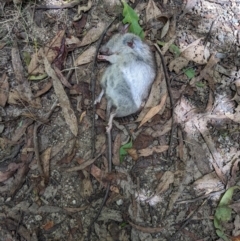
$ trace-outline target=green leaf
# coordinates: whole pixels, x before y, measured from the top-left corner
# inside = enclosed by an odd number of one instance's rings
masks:
[[[175,57],[178,57],[179,56],[181,52],[179,48],[179,47],[174,44],[171,44],[169,47],[169,51],[174,54]],[[157,44],[162,47],[163,46],[167,43],[161,41],[157,41]]]
[[[240,189],[240,187],[238,186],[234,186],[230,188],[225,192],[225,193],[222,198],[219,204],[219,206],[226,205],[227,205],[231,202],[234,190],[236,189]]]
[[[179,47],[174,44],[171,44],[169,48],[169,51],[175,55],[175,57],[178,57],[179,56],[181,52],[179,48]]]
[[[204,83],[198,81],[198,82],[195,83],[197,87],[203,88],[205,85]]]
[[[231,210],[232,212],[231,208],[230,208],[227,206],[218,206],[216,210],[215,215],[216,219],[220,221],[224,221],[225,222],[230,220],[231,218]]]
[[[122,1],[124,7],[123,10],[123,14],[124,18],[122,22],[125,24],[130,24],[129,29],[129,31],[137,35],[142,39],[144,38],[144,34],[143,30],[139,24],[139,22],[138,24],[139,18],[135,11],[123,0]]]
[[[191,68],[190,68],[183,70],[186,76],[190,79],[192,79],[195,75],[195,70]]]
[[[48,76],[45,72],[44,74],[38,75],[37,76],[33,75],[29,76],[28,79],[31,80],[40,80],[44,79]]]
[[[31,60],[31,56],[30,53],[29,53],[25,51],[23,53],[23,59],[27,67],[29,65]]]
[[[230,241],[229,237],[228,239],[227,237],[224,233],[224,232],[220,230],[216,230],[217,235],[225,241]]]
[[[161,41],[157,41],[157,43],[159,46],[163,46],[167,43]]]
[[[119,154],[120,152],[120,162],[122,162],[124,158],[128,153],[127,154],[127,149],[133,148],[132,147],[132,139],[129,139],[131,140],[127,143],[121,146],[120,149]]]
[[[217,235],[225,241],[229,241],[230,239],[225,235],[223,225],[222,227],[222,223],[227,222],[231,219],[231,215],[232,209],[228,206],[232,200],[233,193],[235,189],[240,189],[240,187],[238,186],[233,186],[227,190],[221,199],[215,213],[214,218],[214,226],[216,230]]]

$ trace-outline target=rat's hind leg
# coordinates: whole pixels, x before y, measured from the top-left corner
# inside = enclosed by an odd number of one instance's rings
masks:
[[[96,105],[98,102],[99,104],[104,94],[104,90],[102,88],[102,90],[96,99],[95,98],[94,104]]]

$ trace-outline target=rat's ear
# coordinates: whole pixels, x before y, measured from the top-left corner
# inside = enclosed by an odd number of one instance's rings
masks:
[[[127,33],[130,25],[129,24],[125,24],[125,25],[120,24],[118,28],[118,30],[120,34],[124,34]]]

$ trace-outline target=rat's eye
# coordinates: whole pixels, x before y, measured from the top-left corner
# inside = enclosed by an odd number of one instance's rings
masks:
[[[129,42],[127,42],[127,45],[131,48],[135,47],[133,45],[133,41]]]

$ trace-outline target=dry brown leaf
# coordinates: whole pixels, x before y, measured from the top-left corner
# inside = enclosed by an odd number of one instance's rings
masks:
[[[170,21],[168,20],[162,29],[160,38],[163,39],[161,38],[165,37],[169,30]]]
[[[60,81],[56,75],[49,62],[47,58],[43,52],[42,54],[44,61],[45,69],[48,75],[52,78],[53,82],[54,89],[59,102],[62,109],[65,120],[70,129],[73,134],[73,135],[77,136],[78,132],[78,125],[76,116],[73,109],[72,108],[70,102],[66,93]]]
[[[138,149],[139,156],[146,156],[144,157],[152,155],[154,153],[161,153],[167,150],[168,150],[169,146],[167,145],[163,146],[155,146],[151,148],[147,148],[139,150]]]
[[[113,153],[112,162],[115,166],[119,166],[120,164],[120,154],[119,152],[121,144],[121,135],[119,132],[115,138],[113,146],[113,151],[112,151]]]
[[[42,226],[42,227],[44,230],[48,230],[52,228],[54,226],[54,222],[52,221],[48,221],[47,223]]]
[[[55,66],[53,66],[55,72],[58,78],[64,86],[65,86],[70,89],[72,88],[72,86],[65,77],[59,69]]]
[[[4,107],[8,99],[9,93],[9,87],[8,78],[5,72],[2,77],[0,79],[0,106]]]
[[[166,101],[167,97],[167,93],[165,93],[162,98],[160,104],[156,106],[151,108],[144,118],[142,120],[139,126],[137,127],[139,128],[154,116],[165,106]]]
[[[96,47],[94,46],[92,46],[85,51],[79,56],[78,57],[75,62],[74,66],[77,66],[89,63],[92,61],[93,61],[96,51]]]
[[[194,85],[197,82],[203,80],[201,79],[206,79],[208,82],[211,89],[212,89],[213,91],[215,82],[214,79],[214,70],[213,72],[214,67],[219,61],[221,59],[216,58],[215,55],[216,54],[212,54],[207,64],[204,68],[200,73],[200,75],[194,78],[190,81],[190,85]]]
[[[238,235],[234,237],[230,237],[232,241],[240,241],[240,235]],[[239,226],[238,225],[238,227],[239,227]]]
[[[58,51],[56,50],[60,49],[65,32],[65,30],[62,30],[57,33],[57,34],[52,40],[52,41],[43,48],[40,48],[38,52],[33,54],[29,65],[28,68],[28,74],[31,75],[37,75],[45,73],[45,69],[42,61],[42,57],[41,53],[44,52],[49,62],[52,63],[55,58],[57,57],[58,53]]]
[[[33,120],[28,118],[26,118],[23,120],[23,124],[22,122],[21,126],[18,127],[12,135],[12,141],[15,142],[19,141],[20,140],[22,136],[26,134],[26,131],[27,127],[33,123]]]
[[[181,57],[183,57],[188,60],[200,64],[206,64],[208,61],[210,54],[210,53],[207,47],[200,43],[201,39],[201,38],[196,40],[185,48],[181,53]]]
[[[83,198],[88,198],[93,193],[93,189],[91,180],[87,177],[85,178],[82,180],[81,179],[80,186],[80,194],[82,197]],[[89,173],[88,175],[90,175]]]
[[[91,167],[91,174],[97,179],[99,183],[106,188],[107,187],[107,183],[106,182],[102,182],[102,179],[105,178],[106,174],[99,168],[93,164]],[[119,189],[115,186],[111,185],[110,188],[111,191],[117,193],[119,193]]]
[[[50,147],[48,147],[41,155],[41,160],[43,168],[44,177],[44,181],[46,185],[49,182],[50,168],[51,151],[53,149]]]
[[[184,15],[192,10],[193,7],[197,5],[197,2],[200,0],[187,0],[186,4],[183,10],[183,14],[181,15]]]
[[[181,57],[178,57],[172,60],[169,64],[169,70],[172,71],[170,72],[175,71],[178,75],[182,69],[188,65],[189,62],[190,61],[185,58],[180,56]]]
[[[98,40],[105,28],[105,23],[101,22],[98,22],[97,26],[90,29],[79,44],[77,44],[77,47],[81,47],[87,45],[88,45]]]
[[[162,65],[159,57],[157,54],[157,67],[159,71],[158,70],[157,76],[151,88],[151,89],[148,100],[147,101],[143,109],[140,113],[136,122],[141,122],[144,117],[151,108],[159,104],[161,98],[166,92],[167,94],[166,82],[164,81],[162,81],[164,77],[163,77],[164,75],[162,69]]]
[[[213,173],[209,173],[203,176],[194,182],[194,186],[195,190],[199,192],[201,189],[201,191],[203,190],[206,192],[204,193],[209,193],[213,191],[214,190],[219,190],[223,187],[221,187],[222,183],[221,182],[217,176],[215,172],[211,172]]]
[[[97,109],[96,112],[97,115],[100,116],[101,119],[106,120],[106,111],[102,109]]]
[[[70,46],[73,45],[73,46],[76,45],[80,44],[81,42],[78,38],[74,36],[69,36],[71,37],[67,37],[66,40],[66,45]]]
[[[127,153],[131,156],[134,161],[137,161],[138,157],[138,154],[136,149],[134,148],[129,148],[131,149],[127,149]]]
[[[17,169],[21,167],[24,164],[20,163],[17,163],[19,164],[12,162],[14,163],[10,163],[7,168],[7,170],[3,172],[1,170],[0,173],[0,182],[3,182],[10,178],[12,176],[13,176]]]
[[[34,98],[38,97],[46,93],[52,86],[52,81],[51,80],[49,81],[45,84],[43,85],[42,89],[38,90],[36,94],[35,93]]]
[[[83,119],[86,115],[86,111],[85,111],[81,113],[80,120],[79,122],[81,123]]]
[[[174,174],[171,172],[170,171],[166,171],[161,178],[158,185],[156,189],[156,195],[158,195],[166,191],[169,187],[169,185],[173,183],[174,181]]]
[[[4,48],[7,43],[1,43],[0,41],[0,49]]]
[[[147,22],[152,19],[154,18],[155,20],[160,14],[161,16],[161,12],[159,8],[158,8],[153,0],[149,0],[149,1],[146,8],[146,22]]]
[[[29,83],[27,79],[25,78],[24,73],[24,68],[23,68],[18,47],[17,42],[15,41],[11,52],[12,62],[14,73],[18,84],[16,89],[17,89],[18,92],[21,99],[29,103],[29,105],[30,105],[36,108],[41,108],[41,103],[39,98],[35,99],[33,97],[32,91]]]

